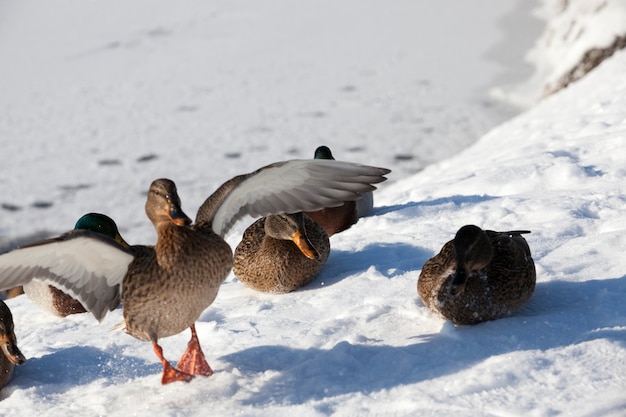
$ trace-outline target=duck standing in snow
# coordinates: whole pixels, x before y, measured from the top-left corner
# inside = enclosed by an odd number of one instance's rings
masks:
[[[360,199],[348,201],[339,206],[327,207],[321,210],[313,211],[306,211],[305,214],[311,218],[323,228],[329,236],[343,231],[349,228],[357,222],[359,218],[369,215],[373,209],[373,191],[363,192]],[[326,146],[320,146],[315,150],[314,159],[334,160],[331,150]]]
[[[328,235],[319,225],[307,216],[301,213],[271,215],[258,220],[246,229],[240,242],[235,250],[233,271],[236,277],[247,286],[259,291],[274,293],[287,293],[305,285],[312,281],[326,262],[330,253],[330,245]]]
[[[158,233],[155,246],[136,246],[123,247],[111,238],[86,230],[77,231],[11,251],[0,256],[0,290],[26,284],[35,276],[54,281],[80,302],[100,321],[110,309],[116,308],[121,297],[125,331],[138,339],[151,342],[155,353],[163,365],[162,383],[191,380],[196,375],[210,376],[213,372],[202,353],[195,328],[195,321],[214,300],[221,285],[233,266],[232,250],[223,238],[235,222],[247,214],[254,217],[313,210],[360,198],[362,193],[375,189],[374,184],[384,181],[389,170],[344,162],[321,160],[293,160],[269,165],[249,174],[234,177],[218,188],[199,208],[194,223],[184,214],[174,182],[167,179],[157,179],[150,185],[145,210]],[[158,339],[178,334],[187,328],[191,329],[191,340],[175,368],[165,358]]]
[[[12,315],[10,309],[4,302],[0,300],[0,389],[6,385],[12,376],[15,366],[23,364],[26,360],[17,345],[16,337],[14,331],[14,325]]]
[[[439,253],[425,263],[418,279],[417,290],[426,307],[439,314],[456,325],[474,324],[507,316],[522,306],[532,295],[535,287],[536,273],[528,244],[522,235],[530,231],[518,231],[498,232],[482,229],[473,225],[466,225],[459,229],[453,240],[446,243]]]

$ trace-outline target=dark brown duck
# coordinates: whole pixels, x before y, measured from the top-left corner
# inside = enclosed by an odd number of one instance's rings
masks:
[[[522,235],[530,231],[517,231],[499,232],[481,229],[476,226],[468,225],[462,227],[456,234],[455,238],[444,245],[440,252],[425,263],[418,279],[417,290],[426,307],[439,314],[456,325],[474,324],[507,316],[522,306],[532,295],[535,287],[536,273],[528,244]]]

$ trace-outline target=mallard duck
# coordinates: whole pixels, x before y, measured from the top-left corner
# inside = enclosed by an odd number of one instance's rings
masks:
[[[326,232],[330,236],[345,230],[349,228],[357,222],[359,218],[369,215],[373,208],[373,193],[369,191],[361,194],[361,198],[355,201],[346,201],[343,205],[336,207],[328,207],[321,210],[313,211],[306,211],[305,214],[319,224]],[[320,146],[315,150],[314,159],[334,160],[331,150],[326,146]]]
[[[13,373],[15,365],[20,365],[24,363],[26,359],[18,347],[14,330],[14,325],[12,315],[10,309],[4,302],[0,300],[0,389],[6,385],[10,379]]]
[[[80,302],[59,289],[40,280],[34,279],[27,284],[23,286],[24,293],[43,310],[61,317],[65,317],[71,314],[85,313],[87,311]],[[100,213],[88,213],[81,217],[74,226],[74,230],[89,230],[112,238],[123,246],[128,247],[128,245],[121,236],[115,223],[110,217]]]
[[[285,293],[290,292],[311,282],[323,266],[328,258],[330,251],[330,245],[328,236],[322,228],[307,216],[301,213],[271,215],[258,220],[246,229],[241,241],[235,249],[233,271],[236,277],[247,286],[256,290],[274,293]]]
[[[235,222],[247,214],[256,217],[284,212],[291,213],[340,204],[346,200],[359,198],[359,193],[376,189],[372,184],[382,182],[390,170],[336,161],[308,160],[293,160],[269,165],[249,174],[237,176],[224,183],[199,207],[194,224],[183,212],[175,184],[169,179],[156,179],[149,188],[145,209],[157,232],[156,246],[135,245],[125,248],[109,237],[86,230],[76,231],[0,255],[0,290],[28,283],[35,275],[52,281],[79,301],[99,320],[118,305],[121,296],[125,332],[137,338],[150,342],[163,367],[162,383],[191,380],[196,375],[210,376],[213,372],[202,353],[195,328],[195,321],[214,300],[221,284],[232,269],[233,259],[232,250],[223,238]],[[177,334],[190,327],[191,337],[187,349],[175,368],[166,360],[157,339]]]
[[[528,244],[522,235],[530,231],[518,231],[498,232],[482,229],[473,225],[467,225],[460,228],[453,240],[446,243],[439,253],[425,263],[418,279],[417,290],[426,307],[438,313],[455,325],[474,324],[507,316],[520,307],[530,298],[535,288],[536,276],[535,268]]]

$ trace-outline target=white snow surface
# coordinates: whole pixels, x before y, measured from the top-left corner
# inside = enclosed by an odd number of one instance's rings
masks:
[[[626,2],[619,0],[539,0],[537,6],[533,11],[535,16],[545,22],[545,27],[533,46],[525,55],[525,61],[533,67],[534,73],[527,81],[508,85],[499,85],[491,89],[492,96],[503,99],[523,108],[530,107],[539,101],[549,92],[559,85],[561,77],[576,67],[582,60],[586,52],[593,48],[605,49],[612,45],[616,38],[626,36]]]
[[[626,416],[626,233],[626,53],[620,51],[580,81],[496,127],[487,108],[476,109],[476,89],[487,87],[499,69],[484,57],[495,41],[506,38],[497,24],[507,13],[522,13],[515,1],[445,2],[379,1],[258,2],[180,1],[174,7],[163,1],[20,0],[0,3],[0,52],[6,63],[0,83],[0,140],[2,144],[0,234],[5,246],[68,230],[87,211],[101,211],[113,217],[129,243],[154,243],[155,234],[143,211],[146,189],[153,178],[168,177],[176,181],[188,215],[224,180],[277,160],[310,157],[317,144],[328,143],[337,158],[393,168],[389,181],[376,190],[374,213],[331,240],[332,254],[320,275],[307,287],[286,295],[269,295],[247,289],[230,274],[216,300],[196,322],[200,340],[215,375],[187,383],[160,384],[161,367],[149,344],[109,329],[122,320],[120,308],[110,313],[100,325],[88,313],[60,319],[40,311],[25,296],[9,300],[21,351],[29,358],[0,393],[0,415],[93,416],[332,416]],[[537,266],[538,285],[529,303],[510,317],[473,326],[454,327],[427,310],[417,296],[416,283],[421,267],[464,223],[496,230],[524,228]],[[166,356],[174,362],[185,349],[189,332],[160,340]],[[445,33],[457,30],[456,42],[474,45],[466,56],[445,50]],[[247,223],[241,222],[227,240],[234,246]],[[469,20],[482,30],[467,34]],[[394,159],[399,155],[420,155],[414,160]]]

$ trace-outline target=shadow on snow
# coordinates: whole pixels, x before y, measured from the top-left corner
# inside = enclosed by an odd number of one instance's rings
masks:
[[[313,290],[335,284],[348,277],[373,267],[384,276],[391,279],[405,272],[421,269],[426,260],[433,255],[432,251],[424,249],[411,245],[400,243],[372,243],[357,251],[345,251],[332,249],[329,259],[313,282],[298,291]]]
[[[269,369],[281,373],[266,382],[259,392],[251,394],[244,404],[262,404],[277,403],[302,404],[310,401],[357,392],[365,394],[423,381],[462,371],[492,356],[527,350],[545,351],[598,339],[607,339],[626,346],[626,306],[623,302],[626,291],[626,276],[617,279],[595,280],[577,283],[557,281],[538,284],[534,296],[527,305],[511,317],[473,326],[454,327],[447,322],[440,333],[427,335],[408,335],[407,340],[418,342],[403,346],[353,344],[343,341],[328,350],[314,348],[308,349],[296,349],[278,345],[254,347],[220,358],[245,374],[263,373]],[[397,329],[405,332],[410,328],[409,323],[405,329]]]
[[[47,394],[61,393],[80,385],[85,385],[100,379],[105,379],[108,384],[125,383],[132,379],[148,376],[158,375],[163,370],[160,363],[114,353],[110,353],[91,346],[74,346],[60,349],[37,358],[28,358],[26,363],[17,368],[10,385],[5,388],[2,393],[2,398],[9,396],[13,390],[21,390],[35,387]]]
[[[500,198],[500,197],[485,195],[454,195],[452,196],[439,198],[427,201],[422,201],[416,202],[414,201],[391,206],[382,206],[374,207],[374,210],[371,216],[380,216],[389,213],[407,209],[419,209],[427,207],[438,206],[453,205],[459,207],[468,204],[475,204]],[[418,221],[418,217],[416,217],[416,221]]]

